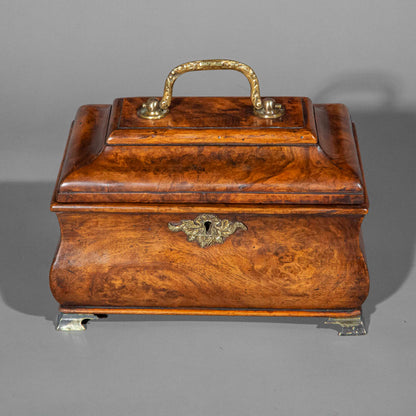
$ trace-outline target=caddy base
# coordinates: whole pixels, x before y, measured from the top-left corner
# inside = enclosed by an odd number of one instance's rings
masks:
[[[61,308],[57,318],[55,327],[59,331],[82,331],[86,330],[86,323],[90,320],[96,320],[105,317],[109,314],[120,315],[183,315],[206,316],[246,316],[269,317],[320,317],[328,319],[323,323],[331,325],[339,325],[338,335],[366,335],[366,330],[361,315],[361,309],[342,311],[314,310],[281,310],[215,309],[178,309],[168,308],[164,309],[144,308]]]

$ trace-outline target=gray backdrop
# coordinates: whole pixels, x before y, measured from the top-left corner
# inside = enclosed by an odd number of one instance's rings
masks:
[[[416,9],[414,1],[158,1],[0,1],[0,243],[0,415],[12,415],[266,415],[411,415],[416,405],[416,349],[414,299],[416,292],[414,259],[415,245],[415,187],[416,55],[414,46]],[[78,334],[55,333],[52,323],[57,307],[48,290],[48,271],[59,236],[57,222],[47,209],[70,124],[78,106],[89,103],[110,103],[115,97],[160,94],[166,74],[173,66],[189,60],[215,57],[236,59],[252,65],[258,75],[263,95],[305,95],[317,102],[344,102],[349,106],[357,126],[372,207],[363,227],[372,286],[363,311],[370,333],[364,337],[337,337],[333,330],[315,328],[322,320],[235,318],[113,318],[91,324],[87,332]],[[207,72],[184,75],[175,85],[175,95],[248,95],[248,84],[243,75],[231,72]]]
[[[188,60],[219,57],[239,60],[253,66],[260,80],[263,95],[294,95],[311,97],[314,102],[341,101],[349,105],[354,113],[359,108],[376,111],[414,108],[416,104],[415,2],[411,0],[374,1],[257,1],[105,1],[101,0],[71,1],[10,1],[0,0],[2,6],[0,15],[1,87],[0,101],[1,133],[0,178],[4,180],[53,180],[56,174],[70,123],[78,106],[93,103],[111,103],[115,97],[160,95],[165,77],[172,67]],[[241,73],[214,71],[184,75],[176,82],[174,95],[248,95],[248,83]]]

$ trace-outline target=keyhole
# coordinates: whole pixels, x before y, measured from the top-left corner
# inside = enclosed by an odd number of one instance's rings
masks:
[[[206,228],[206,233],[208,233],[211,227],[211,223],[210,221],[206,221],[205,223],[204,221],[205,230]]]

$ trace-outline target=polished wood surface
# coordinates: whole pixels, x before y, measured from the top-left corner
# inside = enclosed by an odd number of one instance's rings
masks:
[[[57,190],[56,201],[64,203],[87,202],[178,203],[289,204],[365,204],[365,196],[361,170],[348,111],[343,105],[316,106],[319,144],[303,143],[270,144],[254,145],[226,144],[219,138],[215,144],[178,145],[170,143],[162,133],[155,129],[153,142],[136,138],[137,144],[110,145],[105,143],[106,137],[103,126],[107,125],[110,115],[108,106],[98,106],[82,107],[76,117]],[[271,136],[284,140],[287,136],[285,130],[269,128]],[[240,128],[238,135],[247,139],[252,131],[247,128]],[[220,130],[213,130],[210,134],[221,138]],[[196,135],[200,138],[208,129],[201,129]],[[210,100],[220,106],[221,98]],[[142,123],[156,123],[145,119]],[[180,130],[175,137],[182,138]],[[302,137],[298,131],[298,139]]]
[[[226,145],[231,144],[286,144],[290,143],[313,144],[317,143],[316,127],[314,122],[313,107],[310,99],[303,97],[276,97],[277,101],[285,106],[286,110],[285,114],[282,118],[274,119],[268,119],[260,118],[253,114],[253,105],[248,97],[177,97],[172,100],[172,107],[169,112],[164,118],[155,120],[143,119],[137,115],[137,109],[141,107],[148,97],[118,99],[114,101],[108,131],[107,144],[147,145],[160,143],[189,145],[202,144]]]
[[[86,308],[80,307],[60,307],[60,312],[64,313],[93,314],[104,315],[109,314],[128,315],[132,314],[145,315],[171,315],[222,316],[246,316],[269,317],[330,317],[345,318],[357,316],[361,315],[361,309],[345,310],[340,311],[334,310],[272,310],[250,309],[220,309],[196,308],[192,309],[180,308],[132,308],[90,307]]]
[[[113,105],[93,105],[81,107],[73,123],[51,206],[58,216],[62,237],[50,273],[51,290],[64,312],[165,314],[287,316],[356,316],[368,294],[369,280],[361,238],[361,223],[368,210],[368,200],[354,127],[346,107],[340,104],[314,105],[305,98],[286,98],[287,116],[279,120],[266,120],[254,118],[249,100],[223,97],[201,98],[175,98],[167,118],[159,120],[139,120],[136,111],[143,98],[117,99]],[[166,225],[193,218],[202,213],[212,213],[223,219],[243,222],[248,231],[238,230],[222,243],[203,249],[195,242],[189,242],[184,232],[172,233]]]
[[[95,213],[58,213],[61,230],[61,242],[51,275],[51,290],[61,305],[94,306],[119,306],[235,308],[308,309],[348,309],[359,308],[368,294],[368,274],[359,243],[361,216],[254,215],[223,212],[219,217],[242,222],[248,227],[247,231],[238,230],[222,244],[202,249],[196,242],[188,242],[184,233],[173,233],[168,230],[167,223],[196,218],[196,213],[190,212],[186,214],[117,214]]]
[[[75,211],[80,212],[135,213],[186,213],[190,212],[201,213],[210,213],[215,214],[224,212],[229,213],[270,214],[292,214],[315,215],[319,214],[327,216],[336,215],[364,215],[368,213],[368,209],[366,204],[356,206],[344,205],[262,205],[220,204],[161,204],[157,205],[149,204],[125,203],[58,203],[53,201],[51,205],[51,210],[55,212],[71,212]]]

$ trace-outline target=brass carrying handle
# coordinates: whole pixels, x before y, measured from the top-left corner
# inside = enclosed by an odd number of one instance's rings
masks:
[[[251,90],[250,95],[253,106],[254,114],[262,118],[277,118],[282,117],[285,112],[284,106],[275,102],[273,98],[266,98],[262,99],[260,95],[260,89],[258,79],[255,73],[251,67],[238,61],[222,59],[211,59],[207,60],[201,60],[188,62],[180,65],[171,70],[166,79],[164,89],[163,95],[160,101],[154,97],[148,99],[138,111],[138,115],[143,118],[150,119],[159,119],[165,117],[169,110],[172,98],[172,91],[174,83],[179,76],[187,72],[207,70],[233,70],[238,71],[245,75],[250,84]]]

